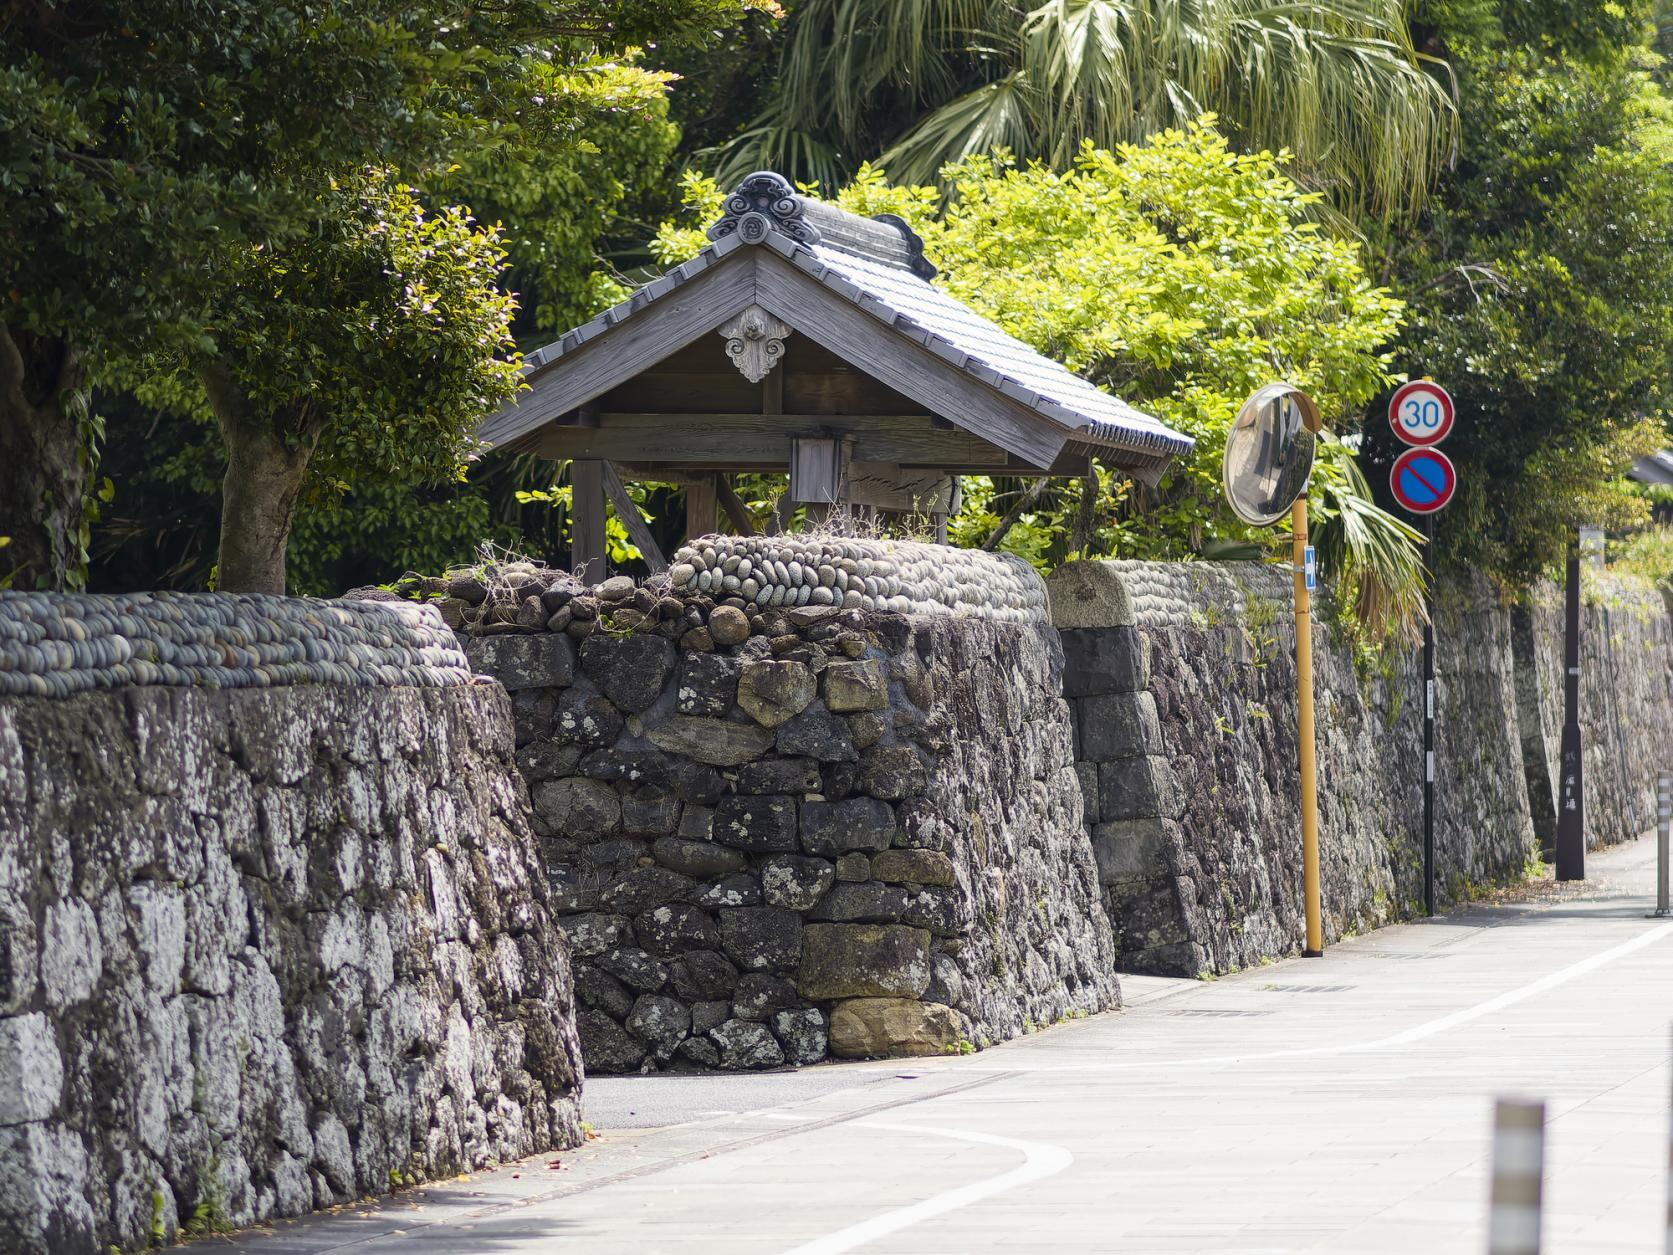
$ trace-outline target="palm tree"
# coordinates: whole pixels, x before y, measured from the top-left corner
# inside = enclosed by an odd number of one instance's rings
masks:
[[[792,12],[777,98],[751,128],[718,154],[723,182],[751,167],[770,166],[834,187],[863,159],[877,158],[894,182],[933,183],[944,162],[999,149],[1064,167],[1087,139],[1106,148],[1212,112],[1243,148],[1289,148],[1297,157],[1296,174],[1344,205],[1391,217],[1417,206],[1452,149],[1457,114],[1441,66],[1413,49],[1405,19],[1406,0],[1047,0],[1030,9],[1002,0],[802,0]]]

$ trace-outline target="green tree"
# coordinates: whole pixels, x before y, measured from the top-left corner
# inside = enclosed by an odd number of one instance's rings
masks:
[[[1426,9],[1427,39],[1456,65],[1469,125],[1456,169],[1442,181],[1419,228],[1386,243],[1389,267],[1412,306],[1397,362],[1407,373],[1433,376],[1454,392],[1460,418],[1446,449],[1460,467],[1460,495],[1440,520],[1444,548],[1451,560],[1491,573],[1509,587],[1523,586],[1546,572],[1582,522],[1622,528],[1644,519],[1644,501],[1614,485],[1634,457],[1662,439],[1673,359],[1673,175],[1667,166],[1669,105],[1652,79],[1642,5],[1553,4],[1532,6],[1456,1]],[[1366,428],[1379,466],[1394,454],[1386,425],[1374,411]]]
[[[412,191],[381,173],[326,190],[318,234],[277,248],[251,248],[212,306],[215,350],[185,352],[179,362],[200,387],[226,448],[217,586],[230,591],[284,593],[288,533],[310,469],[330,484],[345,486],[361,477],[435,478],[457,470],[476,422],[514,396],[520,373],[509,331],[513,303],[495,285],[502,254],[496,235],[479,231],[460,209],[427,214]]]
[[[326,8],[208,4],[201,0],[107,0],[94,6],[10,5],[0,9],[0,535],[8,536],[12,578],[29,585],[62,586],[75,580],[84,555],[98,427],[83,404],[90,371],[100,358],[153,350],[165,344],[213,355],[208,305],[250,244],[274,245],[315,231],[325,176],[394,163],[415,179],[460,152],[497,144],[560,145],[600,113],[660,93],[660,79],[611,60],[610,55],[650,39],[696,37],[738,9],[737,0],[520,0],[485,7],[454,1],[341,0]]]
[[[1214,113],[1240,148],[1294,151],[1297,176],[1350,204],[1366,204],[1379,213],[1404,210],[1419,201],[1451,149],[1456,118],[1443,76],[1427,68],[1408,35],[1405,0],[1051,0],[1023,6],[997,0],[805,0],[795,8],[786,34],[777,96],[727,151],[721,180],[762,164],[834,186],[865,158],[876,158],[898,182],[930,182],[944,163],[1005,150],[1064,169],[1076,160],[1083,139],[1106,148]]]
[[[516,327],[520,339],[542,342],[584,321],[624,294],[617,276],[619,259],[631,266],[636,259],[600,256],[641,249],[655,219],[645,222],[636,217],[647,210],[658,215],[668,208],[667,168],[680,134],[668,118],[668,97],[660,91],[599,115],[580,141],[554,151],[491,150],[468,158],[428,188],[429,193],[467,204],[480,220],[500,226],[509,260],[501,284],[517,295],[520,307]]]
[[[613,301],[621,287],[599,255],[635,232],[633,215],[668,198],[662,173],[678,133],[667,118],[667,99],[658,83],[656,92],[601,112],[572,143],[529,151],[502,145],[471,155],[462,164],[431,178],[423,198],[436,204],[457,198],[481,221],[498,224],[507,258],[499,285],[519,301],[514,334],[540,343]],[[331,594],[353,585],[388,581],[408,569],[439,569],[485,540],[523,543],[543,554],[561,548],[562,536],[545,537],[550,513],[520,505],[516,493],[548,478],[530,459],[490,454],[461,477],[452,463],[437,468],[397,460],[351,479],[310,473],[301,490],[286,561],[289,588],[302,594]],[[202,587],[213,579],[220,522],[219,498],[227,461],[214,421],[194,396],[149,389],[149,397],[169,408],[162,412],[105,389],[95,400],[109,427],[103,460],[116,494],[93,531],[89,578],[93,588]]]

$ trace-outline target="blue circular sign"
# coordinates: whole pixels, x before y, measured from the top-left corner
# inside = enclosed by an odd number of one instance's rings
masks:
[[[1418,514],[1428,514],[1439,510],[1449,503],[1456,489],[1456,471],[1449,458],[1436,448],[1410,448],[1396,460],[1390,472],[1390,488],[1397,502],[1408,511]]]

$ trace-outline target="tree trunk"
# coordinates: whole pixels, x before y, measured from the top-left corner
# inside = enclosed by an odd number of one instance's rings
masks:
[[[198,371],[226,445],[227,467],[223,481],[221,526],[216,589],[227,592],[286,594],[286,553],[289,531],[318,434],[310,433],[293,442],[284,438],[281,424],[251,413],[248,399],[223,368],[211,365]],[[307,432],[306,424],[298,423],[295,429]]]
[[[1015,500],[982,545],[982,550],[995,551],[1008,533],[1020,518],[1042,495],[1049,481],[1043,476],[1034,480],[1027,489],[1019,491]]]
[[[0,323],[0,536],[10,539],[0,550],[0,586],[61,591],[81,583],[85,539],[85,497],[90,471],[87,436],[74,395],[85,384],[79,356],[67,342]]]
[[[1096,508],[1099,490],[1099,482],[1095,464],[1089,462],[1087,475],[1081,478],[1079,499],[1075,519],[1071,529],[1070,550],[1077,558],[1086,558],[1095,522]]]

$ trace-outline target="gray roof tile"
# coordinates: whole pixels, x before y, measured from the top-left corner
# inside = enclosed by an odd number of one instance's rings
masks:
[[[788,185],[775,176],[755,175],[728,199],[728,215],[710,231],[713,242],[690,260],[658,277],[631,298],[525,358],[525,372],[538,370],[622,322],[737,249],[753,244],[766,246],[824,285],[967,373],[1069,431],[1081,443],[1119,448],[1159,459],[1188,452],[1195,442],[1034,350],[928,280],[934,270],[922,258],[921,244],[904,225],[849,216],[841,247],[820,238],[819,223],[829,231],[843,211],[821,204],[816,215],[807,218],[805,198],[793,197],[803,209],[784,217],[747,205],[733,206],[753,182],[776,180],[768,189],[774,197],[789,193]],[[754,235],[737,228],[747,216]],[[491,419],[483,434],[500,425]]]

